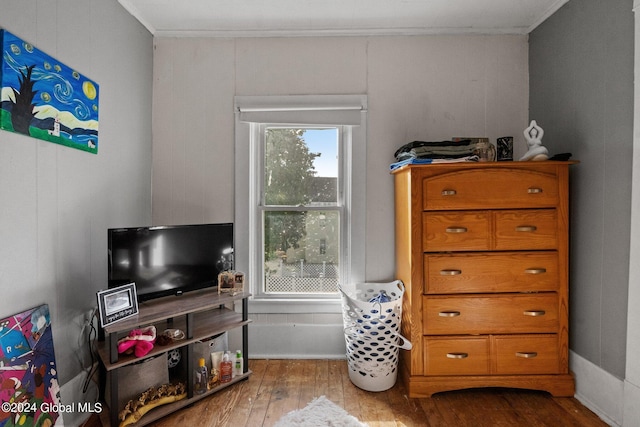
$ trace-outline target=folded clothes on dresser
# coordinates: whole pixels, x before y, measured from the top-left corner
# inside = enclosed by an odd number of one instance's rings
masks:
[[[416,141],[406,144],[401,147],[393,154],[397,161],[415,157],[422,158],[454,158],[465,157],[472,154],[476,147],[476,143],[469,139],[458,141]]]
[[[469,139],[457,141],[414,141],[400,147],[394,154],[396,162],[391,164],[390,169],[393,170],[408,164],[423,164],[457,162],[476,161],[480,160],[475,153],[477,143]]]
[[[453,158],[441,158],[437,159],[425,158],[410,158],[390,164],[390,170],[392,171],[406,165],[413,164],[424,164],[445,163],[468,162],[478,162],[480,158],[476,155],[470,155],[465,157]]]

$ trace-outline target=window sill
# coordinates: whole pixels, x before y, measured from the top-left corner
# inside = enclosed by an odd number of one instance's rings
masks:
[[[328,299],[262,299],[249,298],[249,313],[279,313],[283,314],[292,313],[340,313],[342,310],[342,304],[340,299],[337,295],[336,298]]]

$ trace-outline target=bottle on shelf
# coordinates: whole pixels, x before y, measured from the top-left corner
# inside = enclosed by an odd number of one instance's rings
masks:
[[[194,391],[197,394],[203,394],[208,388],[208,373],[204,358],[199,358],[198,368],[196,369],[195,378],[196,376]]]
[[[226,351],[223,356],[222,362],[220,364],[220,383],[226,383],[231,381],[233,376],[233,365],[230,359],[229,351]]]
[[[233,377],[238,376],[243,374],[243,358],[241,349],[236,351],[236,356],[233,373]]]

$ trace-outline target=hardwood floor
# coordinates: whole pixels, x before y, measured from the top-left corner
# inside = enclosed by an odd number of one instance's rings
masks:
[[[236,384],[152,424],[155,427],[195,426],[270,427],[283,415],[293,410],[303,408],[316,397],[323,395],[371,427],[454,426],[492,427],[499,426],[566,426],[585,427],[608,426],[574,398],[555,398],[544,392],[510,389],[481,389],[456,391],[437,394],[430,398],[409,399],[400,380],[391,390],[378,393],[366,392],[354,386],[349,379],[346,360],[250,360],[249,368],[254,372],[249,379]],[[99,422],[89,420],[85,427],[100,426]]]

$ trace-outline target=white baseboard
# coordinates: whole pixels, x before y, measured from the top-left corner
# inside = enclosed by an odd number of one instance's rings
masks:
[[[86,393],[83,392],[83,388],[86,377],[86,373],[82,372],[60,387],[61,403],[67,407],[71,406],[76,410],[73,412],[65,412],[63,415],[63,426],[79,426],[91,416],[93,410],[100,410],[100,407],[92,405],[98,400],[98,388],[95,382],[91,381]]]
[[[640,387],[628,381],[625,381],[625,392],[624,423],[625,426],[640,426],[640,405],[637,404],[640,402]]]
[[[596,414],[604,421],[611,426],[619,427],[623,426],[623,417],[625,388],[624,381],[612,375],[596,365],[573,352],[570,352],[570,369],[575,374],[576,382],[576,391],[575,398]]]
[[[252,324],[249,328],[249,357],[258,359],[346,359],[346,351],[343,326],[332,324],[323,325],[313,324],[280,324]]]

